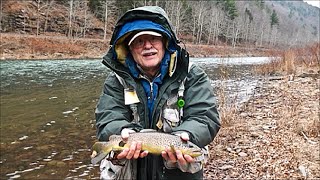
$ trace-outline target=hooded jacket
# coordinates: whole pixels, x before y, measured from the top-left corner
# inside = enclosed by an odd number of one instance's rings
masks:
[[[152,6],[145,6],[128,11],[117,22],[110,44],[110,49],[103,58],[103,63],[113,71],[106,79],[103,90],[96,108],[96,118],[97,136],[100,141],[107,141],[110,135],[115,134],[120,134],[123,128],[130,128],[138,131],[142,129],[154,129],[158,131],[163,131],[161,124],[162,114],[163,110],[171,99],[177,95],[180,84],[184,82],[185,89],[183,97],[185,102],[183,109],[183,115],[178,126],[173,126],[170,133],[174,133],[183,131],[188,133],[191,141],[200,147],[204,147],[212,141],[218,132],[220,127],[219,116],[217,111],[216,102],[208,76],[202,69],[194,65],[188,72],[189,58],[187,51],[179,46],[179,42],[173,30],[169,20],[165,12],[160,7]],[[128,39],[136,32],[143,30],[152,30],[160,33],[166,38],[166,52],[161,64],[160,76],[157,81],[153,80],[153,85],[157,86],[156,95],[152,102],[148,101],[148,90],[151,86],[146,85],[140,77],[140,73],[133,60],[127,46]],[[147,157],[138,160],[137,179],[200,179],[204,176],[202,170],[194,174],[182,172],[179,168],[167,169],[161,156],[149,155]],[[131,87],[135,90],[139,101],[137,104],[137,111],[139,118],[139,123],[132,122],[133,118],[132,111],[129,106],[125,104],[124,88],[115,75],[119,76]]]

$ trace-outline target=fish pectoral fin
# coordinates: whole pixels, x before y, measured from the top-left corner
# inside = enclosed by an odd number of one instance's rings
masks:
[[[173,153],[176,153],[176,151],[173,145],[170,145],[170,148]]]

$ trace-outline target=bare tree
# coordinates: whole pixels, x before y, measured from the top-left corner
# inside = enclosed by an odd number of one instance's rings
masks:
[[[195,8],[194,7],[195,11],[194,16],[198,17],[194,20],[196,20],[196,23],[194,29],[194,33],[196,36],[196,42],[194,43],[199,43],[201,42],[202,32],[204,24],[205,5],[205,2],[201,1],[198,3],[197,4]]]
[[[220,25],[222,20],[223,22],[223,12],[216,7],[218,6],[211,5],[210,9],[209,14],[211,14],[210,18],[208,34],[207,44],[211,44],[210,43],[212,40],[215,45],[218,40],[218,36],[220,31]]]
[[[2,31],[2,15],[3,17],[2,12],[2,0],[0,0],[0,31]]]
[[[181,11],[182,7],[182,3],[180,1],[176,1],[176,5],[175,12],[176,13],[175,16],[175,31],[177,35],[179,35],[180,25]]]
[[[53,5],[54,7],[54,0],[47,0],[46,2],[46,6],[47,8],[45,10],[45,20],[44,27],[43,31],[46,32],[48,27],[48,22],[50,11],[52,7]]]
[[[105,11],[104,26],[104,34],[103,39],[106,40],[107,32],[108,17],[108,0],[106,0],[105,3]]]
[[[82,34],[84,38],[86,37],[86,33],[88,25],[88,13],[87,15],[88,11],[88,1],[83,2],[85,3],[84,8],[85,6],[84,11],[84,25],[82,30]]]
[[[235,23],[238,21],[234,20],[233,21],[233,25],[232,40],[232,46],[235,47],[236,45],[240,30],[239,25],[240,24]]]
[[[73,0],[69,0],[69,21],[68,25],[69,23],[68,32],[68,37],[71,38],[72,36],[72,30],[73,32],[72,27],[73,12]]]
[[[40,32],[40,24],[41,10],[47,6],[49,5],[47,4],[46,4],[42,6],[41,5],[41,0],[36,0],[36,5],[35,5],[37,9],[37,15],[36,30],[36,36],[38,36]]]

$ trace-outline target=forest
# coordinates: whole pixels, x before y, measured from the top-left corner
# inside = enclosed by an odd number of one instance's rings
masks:
[[[52,36],[65,36],[69,38],[94,38],[108,40],[112,32],[114,26],[118,18],[127,10],[136,7],[147,5],[156,5],[162,7],[167,13],[178,37],[184,42],[194,44],[239,46],[246,47],[278,47],[283,48],[292,47],[310,44],[319,41],[319,8],[311,6],[302,1],[275,1],[257,0],[247,1],[225,0],[188,1],[186,0],[166,1],[162,0],[128,0],[124,1],[118,0],[37,0],[15,1],[7,1],[1,0],[1,32],[6,33],[11,33]]]

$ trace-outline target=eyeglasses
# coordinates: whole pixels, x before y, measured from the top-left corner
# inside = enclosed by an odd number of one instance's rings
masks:
[[[132,47],[136,49],[139,49],[145,46],[146,42],[148,41],[153,45],[157,45],[161,43],[162,43],[162,37],[154,36],[151,36],[147,37],[143,37],[139,38],[139,37],[134,40],[131,44]]]

